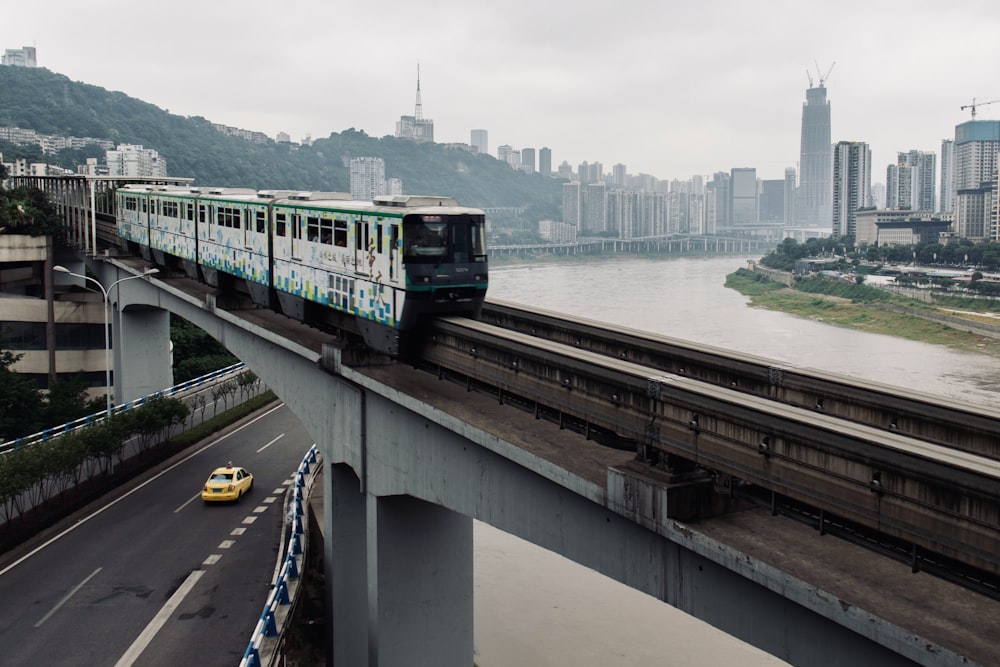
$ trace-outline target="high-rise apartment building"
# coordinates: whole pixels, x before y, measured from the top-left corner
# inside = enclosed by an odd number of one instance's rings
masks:
[[[1000,235],[1000,226],[992,214],[994,191],[997,178],[997,154],[1000,149],[1000,121],[990,120],[971,120],[956,126],[952,160],[954,191],[954,210],[955,230],[958,236],[975,241],[991,240]]]
[[[581,210],[581,185],[578,180],[563,184],[563,200],[562,204],[563,222],[567,224],[573,225],[579,228],[581,220],[580,218]]]
[[[6,66],[37,67],[36,52],[35,47],[30,47],[26,46],[19,49],[7,49],[2,57],[0,64]]]
[[[505,162],[509,164],[511,160],[511,155],[513,151],[513,146],[505,144],[498,147],[497,157],[501,162]]]
[[[352,199],[360,201],[370,201],[377,196],[389,194],[386,187],[384,159],[377,157],[352,157],[349,164],[350,174],[350,191]]]
[[[787,167],[784,172],[784,222],[786,226],[790,226],[794,224],[795,219],[796,187],[796,171],[794,167]]]
[[[582,191],[581,214],[581,234],[588,235],[601,234],[608,231],[607,200],[608,189],[606,183],[602,181],[585,184]]]
[[[818,86],[811,86],[806,92],[806,101],[802,109],[798,200],[795,208],[796,223],[809,226],[828,226],[832,224],[831,203],[832,190],[831,169],[831,111],[824,82],[821,78]]]
[[[856,237],[856,217],[858,210],[871,207],[871,150],[866,142],[858,142],[840,141],[834,149],[832,218],[834,237]]]
[[[166,160],[158,155],[157,151],[150,149],[144,149],[142,145],[119,144],[115,150],[107,150],[105,153],[109,176],[140,177],[167,177],[167,167]]]
[[[888,166],[886,178],[886,208],[900,210],[935,211],[936,154],[912,150],[906,153],[898,153],[897,164]]]
[[[612,181],[615,187],[626,187],[627,175],[626,165],[619,163],[613,166],[612,171]]]
[[[489,153],[488,148],[488,131],[484,129],[473,129],[471,132],[471,144],[479,154],[487,155]]]
[[[954,146],[954,141],[949,139],[943,139],[941,147],[940,178],[940,194],[938,202],[938,212],[952,212],[954,209],[953,152]]]
[[[433,120],[423,118],[419,66],[418,64],[417,73],[417,84],[415,104],[415,111],[413,116],[401,116],[396,125],[396,137],[408,139],[418,142],[434,142],[434,135]]]
[[[539,152],[539,173],[545,177],[551,177],[552,173],[552,164],[551,149],[547,147],[542,147]]]

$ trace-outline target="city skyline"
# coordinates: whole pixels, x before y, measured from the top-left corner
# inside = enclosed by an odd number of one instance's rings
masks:
[[[0,48],[37,47],[39,65],[78,81],[120,91],[174,113],[268,133],[287,132],[293,140],[322,137],[353,127],[374,136],[392,135],[399,116],[412,113],[418,60],[421,68],[423,114],[435,122],[435,141],[468,143],[472,129],[487,129],[491,146],[551,147],[553,166],[597,161],[670,180],[753,166],[762,179],[782,179],[786,167],[798,167],[801,111],[809,81],[829,72],[826,84],[832,109],[832,141],[863,141],[871,145],[873,172],[880,181],[900,151],[936,152],[971,112],[959,108],[978,99],[977,119],[1000,119],[1000,104],[982,104],[1000,97],[1000,85],[990,71],[999,49],[993,37],[1000,13],[993,4],[975,0],[965,9],[972,22],[931,3],[843,4],[834,13],[803,3],[769,2],[757,7],[728,1],[712,19],[655,2],[637,1],[624,10],[559,2],[546,6],[515,0],[499,8],[441,0],[429,8],[382,0],[361,8],[298,4],[283,14],[272,5],[253,0],[235,6],[179,1],[169,13],[139,10],[118,0],[83,5],[54,0],[43,4],[20,3],[8,8],[0,33]],[[129,29],[108,29],[117,14],[126,28],[145,18],[155,19],[155,34],[188,35],[177,42],[198,47],[129,48]],[[351,31],[314,29],[323,26],[351,25]],[[121,48],[107,48],[115,40],[125,40]]]

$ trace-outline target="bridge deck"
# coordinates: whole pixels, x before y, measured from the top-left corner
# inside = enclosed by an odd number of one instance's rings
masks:
[[[908,566],[831,535],[820,536],[817,530],[789,518],[771,515],[767,510],[750,509],[687,525],[693,530],[729,548],[763,562],[837,598],[843,606],[852,605],[880,617],[906,631],[947,648],[982,665],[1000,664],[1000,647],[994,634],[1000,626],[1000,603],[930,575],[912,572]],[[593,485],[607,493],[607,467],[624,467],[636,457],[631,453],[610,449],[512,407],[500,405],[498,401],[400,364],[357,370],[520,447],[528,454],[539,459],[538,470],[542,475],[550,463],[575,476],[583,495],[593,496]]]

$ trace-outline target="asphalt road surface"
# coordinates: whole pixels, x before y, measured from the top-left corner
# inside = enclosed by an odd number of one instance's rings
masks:
[[[281,538],[284,499],[295,471],[312,442],[296,418],[283,406],[273,407],[177,457],[161,472],[147,475],[105,497],[44,536],[25,554],[0,556],[0,664],[10,667],[25,665],[119,667],[135,664],[145,667],[189,665],[231,667],[239,662],[269,594]],[[253,490],[237,504],[205,504],[200,498],[201,487],[211,470],[230,461],[254,474]]]

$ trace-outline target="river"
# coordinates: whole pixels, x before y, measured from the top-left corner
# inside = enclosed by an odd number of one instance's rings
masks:
[[[976,403],[995,405],[1000,388],[1000,359],[881,335],[844,329],[774,311],[751,308],[747,297],[724,287],[725,276],[758,257],[654,259],[623,257],[502,265],[491,268],[490,297],[769,358],[783,365],[820,369]],[[663,603],[480,522],[475,523],[475,630],[476,664],[480,667],[536,666],[619,667],[642,665],[673,667],[732,664],[750,667],[786,664]]]

